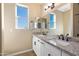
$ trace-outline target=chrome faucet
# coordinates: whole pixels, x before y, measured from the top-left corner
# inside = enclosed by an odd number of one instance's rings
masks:
[[[64,35],[60,34],[62,35],[58,35],[58,38],[64,40]]]
[[[66,34],[65,37],[62,33],[61,35],[58,35],[58,39],[60,39],[64,40],[69,41],[69,36],[68,38],[69,34]]]
[[[68,38],[69,34],[66,34],[66,41],[69,41],[69,36]]]

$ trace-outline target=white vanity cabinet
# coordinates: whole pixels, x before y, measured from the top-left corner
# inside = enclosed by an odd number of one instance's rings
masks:
[[[33,36],[33,42],[32,40],[33,45],[32,43],[33,47],[33,49],[37,56],[70,56],[68,53],[62,50],[61,49],[54,46],[45,42],[39,38],[35,36]]]
[[[33,49],[37,56],[57,56],[61,55],[61,50],[53,46],[52,46],[49,44],[43,41],[35,36],[33,36]]]

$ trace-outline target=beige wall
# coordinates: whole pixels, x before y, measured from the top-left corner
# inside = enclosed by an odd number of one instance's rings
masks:
[[[65,34],[69,33],[70,36],[73,36],[73,23],[72,14],[72,10],[70,10],[63,13],[63,15],[64,19],[63,17],[63,25],[64,29],[63,27],[64,33]]]
[[[63,34],[63,13],[59,11],[54,11],[56,15],[56,30],[57,34]]]
[[[29,8],[29,13],[30,17],[29,15],[30,20],[33,20],[34,21],[36,17],[40,17],[41,15],[41,4],[39,3],[40,4],[36,3],[25,3],[27,4],[24,3],[25,6],[26,4]]]
[[[9,54],[14,53],[20,51],[27,50],[28,49],[32,49],[32,34],[30,30],[26,30],[26,29],[23,30],[19,29],[15,29],[15,19],[16,21],[15,16],[15,4],[14,3],[10,3],[9,5],[9,3],[5,3],[4,6],[4,31],[3,29],[4,33],[3,46],[3,53],[5,54]],[[40,7],[39,6],[41,5],[35,4],[23,4],[26,5],[29,7],[29,13],[30,17],[29,15],[29,20],[35,20],[34,16],[35,17],[40,16]]]

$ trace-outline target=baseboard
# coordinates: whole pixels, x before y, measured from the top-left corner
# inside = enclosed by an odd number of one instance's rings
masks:
[[[15,56],[22,53],[32,51],[34,49],[29,49],[27,50],[21,51],[14,53],[6,55],[7,56]]]

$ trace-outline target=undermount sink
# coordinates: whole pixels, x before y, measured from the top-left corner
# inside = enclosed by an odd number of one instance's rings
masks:
[[[70,44],[70,43],[65,41],[59,40],[49,40],[49,42],[55,45],[57,45],[66,46]]]
[[[69,42],[60,40],[56,40],[57,43],[62,46],[66,46],[70,44]]]
[[[38,35],[42,37],[45,35]]]
[[[38,35],[38,36],[43,38],[44,37],[46,36],[42,35]]]
[[[49,42],[55,45],[56,45],[56,42],[53,40],[49,40]]]
[[[57,39],[57,36],[55,35],[53,36],[46,36],[46,38],[50,40]]]

